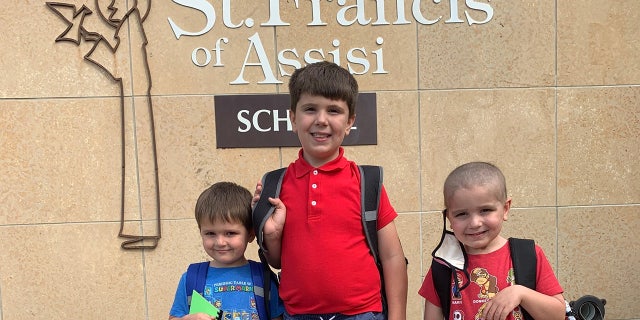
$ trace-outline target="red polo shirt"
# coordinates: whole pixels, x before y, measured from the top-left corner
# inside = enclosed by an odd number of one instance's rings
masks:
[[[280,197],[286,206],[287,213],[282,242],[280,294],[288,314],[315,314],[338,313],[350,315],[371,311],[381,311],[380,288],[379,275],[365,239],[361,218],[360,174],[357,165],[343,157],[344,151],[341,147],[338,158],[318,168],[313,168],[303,158],[300,150],[298,159],[288,167],[283,182]],[[379,210],[378,230],[392,221],[398,215],[390,204],[386,191],[382,188]]]

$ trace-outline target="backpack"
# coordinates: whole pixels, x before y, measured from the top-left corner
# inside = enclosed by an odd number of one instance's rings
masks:
[[[515,283],[525,286],[533,290],[536,288],[537,259],[535,251],[535,241],[530,239],[508,238],[512,262],[514,271]],[[443,314],[445,319],[449,319],[450,313],[450,302],[452,269],[433,259],[431,267],[434,286],[440,300]],[[525,320],[534,320],[525,309],[521,307],[522,312]]]
[[[269,307],[268,290],[263,289],[270,286],[270,282],[265,284],[264,270],[263,265],[255,261],[249,260],[254,291],[254,298],[259,317],[259,319],[264,320],[271,319],[269,311]],[[186,281],[186,287],[188,303],[189,307],[191,304],[192,292],[194,290],[203,295],[207,273],[209,269],[209,261],[196,263],[190,264],[187,270]],[[219,313],[217,318],[221,319],[223,313]]]
[[[379,271],[381,284],[381,294],[383,309],[383,313],[387,314],[387,306],[383,274],[382,265],[379,259],[378,252],[377,227],[378,209],[382,184],[383,171],[381,166],[359,165],[361,180],[361,200],[362,208],[361,212],[363,229],[370,252]],[[274,211],[274,207],[269,203],[268,198],[277,198],[280,194],[282,182],[286,168],[281,168],[266,173],[262,179],[262,191],[260,197],[253,210],[253,224],[256,237],[259,248],[258,253],[261,261],[266,268],[269,268],[264,251],[263,242],[264,238],[263,231],[264,224]],[[265,288],[266,293],[269,288]]]

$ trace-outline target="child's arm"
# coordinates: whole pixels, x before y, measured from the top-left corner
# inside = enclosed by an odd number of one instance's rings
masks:
[[[407,292],[408,288],[407,267],[404,254],[397,232],[394,222],[392,221],[377,232],[380,258],[383,268],[383,273],[388,309],[388,320],[402,320],[406,319]]]
[[[533,290],[521,285],[514,285],[506,288],[497,293],[493,298],[486,303],[483,312],[483,318],[487,320],[504,320],[511,311],[519,305],[523,307],[534,319],[538,319],[561,320],[565,319],[565,305],[563,295],[559,294],[551,296]]]
[[[424,320],[443,320],[444,318],[441,308],[433,304],[427,300],[425,298],[425,301]]]

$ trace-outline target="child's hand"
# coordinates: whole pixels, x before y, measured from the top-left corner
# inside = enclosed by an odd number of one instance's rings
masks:
[[[281,235],[282,229],[283,229],[286,216],[286,208],[282,202],[279,198],[268,198],[269,202],[275,207],[274,211],[267,221],[265,223],[263,230],[265,236]],[[252,200],[252,207],[255,207],[260,198],[261,193],[263,188],[261,180],[256,185],[256,186]]]
[[[259,181],[256,186],[252,200],[252,204],[251,202],[252,209],[256,205],[260,197],[262,190],[263,186],[261,181]]]
[[[488,320],[505,320],[510,313],[520,304],[522,299],[521,290],[523,287],[519,285],[514,285],[505,288],[499,292],[490,300],[483,305],[482,310],[482,315],[481,319]]]
[[[286,208],[282,201],[278,198],[269,198],[269,202],[275,207],[274,211],[267,221],[265,223],[263,230],[265,237],[277,238],[281,237],[285,222],[286,216]]]
[[[273,268],[280,269],[281,267],[281,248],[283,232],[286,215],[286,208],[283,202],[278,198],[273,198],[269,197],[268,200],[273,207],[273,211],[266,221],[264,221],[264,226],[262,227],[263,235],[264,252],[268,262]]]
[[[189,314],[179,319],[188,320],[216,320],[216,318],[212,317],[207,314],[203,313],[197,313],[193,314]]]

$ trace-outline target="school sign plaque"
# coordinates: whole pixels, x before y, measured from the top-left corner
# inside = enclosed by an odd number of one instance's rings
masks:
[[[219,95],[214,97],[216,133],[216,148],[288,147],[300,146],[297,136],[292,130],[292,125],[289,118],[290,95],[286,94],[274,94],[270,95]],[[356,120],[348,136],[346,136],[343,145],[377,145],[377,124],[376,93],[359,93],[356,109]]]

